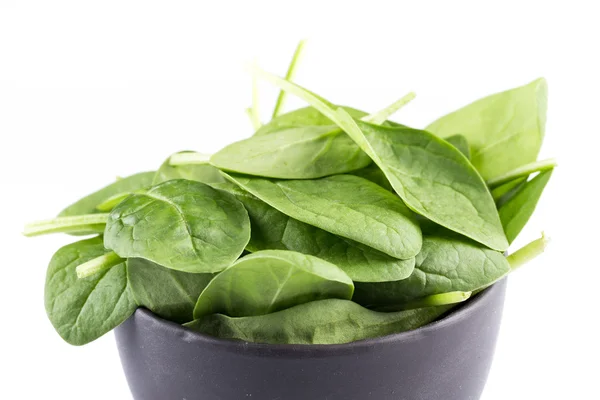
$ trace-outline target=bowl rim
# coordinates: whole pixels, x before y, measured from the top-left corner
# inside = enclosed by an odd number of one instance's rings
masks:
[[[497,296],[502,296],[505,291],[507,278],[503,278],[457,307],[440,319],[416,329],[408,331],[397,333],[340,344],[274,344],[250,342],[231,339],[222,339],[195,331],[176,323],[160,317],[145,308],[138,308],[132,317],[134,324],[139,323],[150,326],[152,330],[156,329],[173,334],[188,343],[219,348],[226,351],[260,354],[295,355],[327,355],[361,351],[366,351],[376,346],[388,345],[392,343],[413,341],[443,329],[460,323],[466,319],[472,314],[485,307]]]

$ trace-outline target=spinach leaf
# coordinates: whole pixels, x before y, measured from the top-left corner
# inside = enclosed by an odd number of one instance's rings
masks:
[[[450,310],[453,306],[434,307],[390,313],[381,313],[366,309],[351,301],[338,299],[328,299],[303,304],[278,312],[260,316],[234,318],[219,314],[208,315],[184,325],[188,328],[224,339],[234,339],[251,342],[277,344],[340,344],[412,330],[432,322]]]
[[[392,128],[377,126],[354,120],[343,110],[339,110],[339,123],[345,130],[371,157],[384,173],[397,193],[412,210],[442,226],[464,235],[493,249],[503,251],[507,249],[508,245],[492,196],[478,173],[463,155],[451,145],[427,132],[409,128]]]
[[[255,72],[280,87],[305,100],[344,130],[382,170],[397,193],[412,210],[439,224],[489,246],[494,249],[504,251],[508,246],[493,199],[480,175],[458,150],[451,145],[428,132],[404,127],[387,127],[370,124],[353,118],[342,109],[333,109],[330,103],[299,86],[263,71]]]
[[[553,169],[539,173],[536,177],[520,186],[516,192],[499,209],[499,214],[509,243],[513,242],[524,227],[533,213],[542,193],[552,174]]]
[[[543,140],[546,118],[547,96],[547,85],[545,79],[538,79],[526,85],[486,97],[438,119],[424,129],[441,137],[447,137],[459,132],[467,138],[472,150],[472,163],[485,179],[489,179],[536,160]]]
[[[185,179],[204,183],[225,182],[225,180],[217,168],[207,163],[203,164],[171,165],[170,161],[172,156],[166,160],[156,172],[153,178],[152,184],[154,185],[171,180],[180,179]],[[192,154],[196,152],[184,151],[175,154]]]
[[[152,171],[139,173],[123,178],[117,180],[113,183],[81,199],[63,210],[58,217],[71,216],[75,216],[87,214],[99,213],[97,205],[118,194],[133,192],[137,190],[146,188],[152,185],[152,182],[155,172]]]
[[[150,261],[138,258],[127,259],[127,273],[132,295],[137,305],[147,308],[159,316],[174,322],[183,323],[193,320],[193,311],[198,297],[214,276],[214,274],[197,274],[187,273],[163,267]]]
[[[463,154],[467,159],[471,160],[471,154],[468,142],[466,138],[463,135],[457,134],[445,138],[446,141],[451,144]]]
[[[415,262],[414,258],[400,260],[349,239],[338,236],[316,227],[302,222],[287,216],[241,188],[228,182],[221,184],[212,184],[213,187],[233,194],[244,206],[248,212],[251,223],[251,238],[246,248],[251,251],[267,250],[272,249],[294,251],[315,256],[334,264],[343,270],[353,281],[364,282],[378,282],[399,280],[407,278],[413,271]]]
[[[502,253],[488,249],[461,237],[425,236],[422,251],[417,255],[415,270],[408,279],[394,282],[370,283],[357,283],[353,300],[366,306],[376,306],[401,305],[426,296],[449,292],[458,291],[470,292],[485,287],[501,278],[510,272],[510,266]]]
[[[240,259],[233,265],[222,272],[207,286],[198,299],[194,312],[194,318],[199,318],[206,315],[218,313],[235,317],[252,316],[267,314],[311,301],[332,298],[351,299],[354,287],[352,281],[343,271],[333,264],[312,256],[290,251],[278,250],[267,250],[248,255]]]
[[[104,247],[101,236],[90,239],[76,242],[63,247],[56,252],[51,261],[48,268],[45,289],[45,308],[51,322],[61,337],[70,344],[81,345],[91,342],[118,326],[134,312],[137,306],[131,294],[127,279],[126,266],[124,262],[107,270],[84,279],[78,279],[75,270],[78,265],[103,255],[108,252]]]
[[[209,159],[212,164],[226,171],[274,178],[289,179],[309,179],[353,171],[370,164],[370,159],[326,116],[311,108],[305,108],[280,117],[259,129],[253,137],[231,144],[215,154]],[[411,93],[378,112],[368,116],[357,110],[346,108],[350,114],[375,123],[389,124],[385,119],[408,102],[415,96]],[[311,93],[312,97],[328,107],[334,107],[331,103]]]
[[[362,168],[371,163],[369,157],[360,150],[352,140],[334,125],[324,125],[322,126],[305,126],[283,130],[264,135],[253,136],[249,138],[229,145],[213,155],[210,160],[211,164],[223,170],[240,173],[283,179],[308,179],[352,171]]]
[[[414,257],[421,248],[421,231],[413,215],[399,198],[370,181],[351,175],[337,175],[315,180],[289,180],[283,181],[233,175],[227,176],[231,181],[278,210],[293,218],[327,231],[367,245],[393,257],[407,259]]]
[[[231,195],[222,191],[218,191],[203,183],[186,180],[171,180],[153,187],[143,194],[133,194],[113,209],[108,218],[104,239],[106,247],[124,258],[143,258],[172,269],[193,273],[208,273],[217,272],[232,264],[242,252],[250,237],[250,225],[247,213],[242,204]]]

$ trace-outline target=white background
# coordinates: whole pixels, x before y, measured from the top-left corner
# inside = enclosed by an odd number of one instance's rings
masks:
[[[600,93],[598,52],[599,24],[591,1],[445,2],[364,1],[353,7],[350,2],[302,1],[187,2],[125,1],[80,2],[0,0],[0,177],[2,274],[0,279],[2,399],[130,399],[111,333],[86,347],[76,348],[63,343],[47,320],[42,302],[45,267],[55,249],[72,239],[62,235],[28,239],[19,236],[25,222],[54,216],[63,206],[121,176],[158,167],[170,153],[187,148],[210,153],[229,142],[248,136],[252,132],[243,111],[250,101],[250,80],[243,67],[255,57],[265,69],[283,74],[298,38],[310,39],[296,80],[332,101],[374,111],[413,89],[418,98],[397,115],[396,120],[418,127],[478,97],[526,83],[544,75],[550,86],[547,134],[541,157],[557,156],[560,163],[535,214],[516,247],[536,237],[543,228],[553,240],[546,254],[511,277],[498,351],[483,399],[599,399],[598,364],[597,292],[600,275],[598,198]],[[261,86],[264,116],[269,115],[276,91],[267,85]]]

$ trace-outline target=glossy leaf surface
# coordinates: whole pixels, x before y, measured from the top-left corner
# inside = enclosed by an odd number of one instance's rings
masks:
[[[110,214],[105,233],[105,246],[124,258],[143,258],[169,268],[192,273],[208,273],[217,272],[224,269],[233,263],[243,251],[250,237],[250,224],[247,213],[242,204],[230,194],[216,190],[203,183],[186,180],[171,180],[153,187],[143,194],[133,194],[117,206]]]
[[[266,250],[247,255],[215,277],[198,298],[194,313],[195,318],[217,313],[235,317],[263,315],[312,301],[331,298],[350,299],[354,289],[352,281],[343,271],[336,266],[319,258],[291,251],[277,250]]]

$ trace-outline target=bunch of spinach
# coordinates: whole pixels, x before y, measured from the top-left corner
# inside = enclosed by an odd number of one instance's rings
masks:
[[[72,243],[56,251],[48,268],[45,292],[46,313],[60,335],[71,344],[80,345],[93,341],[125,321],[139,307],[146,307],[158,315],[198,331],[223,338],[270,343],[321,344],[343,343],[418,328],[444,315],[456,305],[483,290],[542,252],[547,242],[544,236],[506,257],[505,253],[531,216],[556,164],[553,160],[536,161],[545,131],[546,83],[542,78],[524,86],[484,98],[437,120],[423,130],[392,122],[388,118],[415,97],[412,93],[373,114],[332,103],[290,81],[303,46],[301,42],[284,79],[255,68],[254,79],[264,78],[281,89],[271,121],[262,125],[255,96],[249,113],[256,133],[210,156],[190,151],[173,154],[157,170],[125,177],[67,207],[54,219],[26,225],[26,236],[57,232],[97,236]],[[287,92],[302,98],[310,106],[280,115]]]

